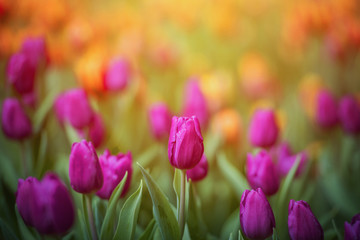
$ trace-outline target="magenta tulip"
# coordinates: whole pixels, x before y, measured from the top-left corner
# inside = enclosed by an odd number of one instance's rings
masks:
[[[158,104],[153,104],[150,108],[148,113],[149,117],[150,127],[154,137],[158,140],[162,139],[166,137],[169,137],[169,131],[170,133],[172,115],[166,104],[162,103],[156,103]]]
[[[252,145],[259,147],[270,147],[275,144],[279,133],[279,129],[277,124],[275,115],[272,110],[260,109],[255,112],[252,118],[250,125],[249,135],[249,139]]]
[[[337,124],[338,120],[337,112],[338,112],[336,99],[335,98],[330,92],[326,90],[321,90],[323,91],[320,91],[317,97],[316,119],[317,123],[322,127],[325,128],[329,128],[333,127]]]
[[[35,69],[38,68],[39,65],[43,63],[43,64],[46,63],[47,57],[45,40],[41,37],[36,37],[34,38],[26,38],[23,43],[22,45],[21,52],[25,54],[29,58],[31,66]]]
[[[194,182],[199,181],[203,179],[207,176],[208,170],[208,162],[206,157],[204,153],[199,163],[193,168],[186,171],[187,178],[188,182],[190,178],[192,182]]]
[[[93,120],[92,121],[89,127],[89,136],[90,140],[93,144],[95,148],[97,148],[103,144],[105,137],[105,127],[102,118],[100,114],[94,114]]]
[[[344,130],[348,133],[351,134],[356,134],[360,133],[360,106],[356,99],[351,96],[346,96],[341,99],[339,106],[339,115],[340,121]]]
[[[351,223],[345,222],[344,225],[344,240],[359,240],[360,238],[360,214],[357,214],[352,218]]]
[[[128,63],[128,62],[123,59],[114,59],[109,65],[106,74],[104,82],[105,88],[112,91],[116,91],[123,90],[127,85],[129,81],[130,75],[130,67]]]

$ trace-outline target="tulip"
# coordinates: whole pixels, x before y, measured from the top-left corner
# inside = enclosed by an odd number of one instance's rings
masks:
[[[21,52],[25,54],[29,58],[31,67],[35,69],[43,62],[44,64],[46,60],[46,49],[45,42],[44,38],[40,37],[35,37],[37,38],[29,38],[25,39],[22,45]]]
[[[246,168],[247,166],[246,175],[247,173],[247,178],[251,187],[255,189],[260,187],[266,195],[273,195],[278,191],[280,182],[279,177],[277,173],[275,164],[273,162],[269,153],[264,150],[260,150],[256,155],[248,154],[247,159]]]
[[[308,203],[302,200],[298,201],[290,200],[289,204],[288,213],[288,227],[290,238],[293,240],[319,240],[324,239],[324,233],[322,227],[312,212],[310,207]]]
[[[35,69],[31,65],[28,56],[22,53],[17,53],[12,55],[8,62],[6,74],[8,79],[9,84],[11,84],[18,93],[22,95],[34,92],[35,73]]]
[[[338,121],[337,112],[337,105],[335,97],[329,92],[325,90],[323,90],[318,93],[317,99],[316,120],[319,125],[324,128],[330,128],[336,125]]]
[[[355,99],[351,96],[346,96],[341,99],[339,106],[339,115],[340,121],[345,131],[351,134],[356,134],[360,132],[360,106]]]
[[[98,148],[103,143],[105,136],[105,127],[102,119],[100,114],[94,114],[94,116],[92,122],[89,127],[89,137],[95,148]]]
[[[209,116],[207,104],[206,99],[200,88],[198,81],[194,79],[190,79],[187,84],[186,86],[185,93],[185,104],[183,112],[184,112],[184,116],[190,117],[194,115],[198,118],[201,126],[207,126],[208,120],[209,120]]]
[[[129,81],[130,75],[130,68],[128,62],[123,59],[115,59],[109,64],[104,81],[104,85],[106,89],[113,91],[123,90],[127,85]]]
[[[204,153],[200,161],[195,167],[191,169],[186,171],[187,178],[188,182],[190,178],[193,182],[199,181],[203,179],[207,176],[208,170],[208,162],[206,157]]]
[[[72,226],[74,222],[74,204],[66,187],[56,175],[52,173],[47,173],[41,182],[34,178],[29,176],[26,180],[20,179],[18,185],[16,196],[16,204],[19,212],[25,223],[30,226],[35,228],[40,234],[61,235],[66,233]]]
[[[17,140],[22,140],[28,137],[32,134],[32,128],[30,120],[26,114],[20,103],[17,99],[13,98],[9,98],[4,101],[2,109],[2,128],[5,135],[9,138]]]
[[[171,126],[171,113],[165,103],[158,103],[151,106],[148,113],[149,117],[150,126],[154,137],[158,140],[159,140],[170,135],[169,134]]]
[[[77,144],[77,142],[73,143],[70,155],[69,170],[69,175],[71,187],[77,192],[87,194],[98,190],[102,187],[103,183],[103,175],[97,154],[93,145],[91,142],[87,142],[83,140]]]
[[[101,167],[104,177],[104,182],[102,187],[96,194],[101,198],[105,199],[109,199],[113,191],[125,175],[126,171],[128,173],[127,179],[121,194],[121,197],[125,196],[130,186],[132,173],[132,157],[130,152],[126,154],[111,155],[109,150],[105,150],[103,154],[99,158]]]
[[[256,111],[252,118],[250,126],[249,137],[250,141],[254,146],[263,147],[270,147],[275,144],[277,139],[279,130],[277,124],[274,112],[271,110],[267,110],[261,109]]]
[[[199,122],[196,116],[188,117],[175,117],[175,115],[172,119],[172,123],[170,133],[168,147],[168,155],[171,165],[177,168],[182,169],[190,169],[196,166],[200,161],[204,151],[203,138],[202,136]]]
[[[360,239],[360,214],[357,214],[352,218],[351,223],[345,222],[344,225],[344,240],[356,240]]]
[[[240,223],[242,231],[247,238],[252,239],[265,239],[270,236],[271,236],[275,227],[275,220],[273,212],[269,203],[266,197],[260,187],[255,190],[245,190],[242,195],[240,203]]]

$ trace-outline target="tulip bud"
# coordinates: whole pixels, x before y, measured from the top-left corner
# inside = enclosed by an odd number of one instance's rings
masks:
[[[185,104],[183,112],[186,117],[190,117],[194,115],[198,118],[201,126],[207,126],[208,120],[209,120],[209,116],[207,104],[206,99],[200,88],[198,81],[194,79],[190,79],[187,84],[186,86],[185,93]]]
[[[269,203],[266,197],[260,187],[255,190],[245,190],[242,195],[240,203],[240,223],[242,231],[247,238],[252,239],[265,239],[270,236],[271,236],[275,227],[275,220],[273,212]]]
[[[98,157],[92,143],[84,140],[78,143],[77,142],[73,143],[70,155],[69,170],[70,183],[72,188],[77,192],[85,194],[90,193],[97,190],[101,188],[103,184],[103,175],[99,161]]]
[[[14,88],[18,93],[22,95],[30,93],[34,91],[35,74],[35,70],[31,65],[28,56],[22,53],[17,53],[13,55],[12,55],[8,62],[6,75],[7,74],[8,81]]]
[[[172,119],[172,123],[170,133],[168,147],[168,155],[171,165],[177,168],[182,169],[190,169],[196,166],[200,161],[204,151],[203,138],[202,136],[199,122],[196,116],[188,117],[175,117],[175,115]]]
[[[199,181],[203,179],[207,176],[208,170],[208,162],[206,157],[204,153],[199,163],[193,168],[186,171],[187,178],[188,182],[190,178],[192,181],[193,182]]]
[[[274,112],[272,110],[268,110],[260,109],[255,112],[252,118],[250,126],[249,137],[250,142],[255,146],[262,147],[270,147],[275,144],[277,139],[279,130],[277,124]]]
[[[360,132],[360,106],[355,99],[351,96],[346,96],[341,99],[341,101],[339,105],[339,117],[344,130],[349,133],[352,134],[356,134]]]
[[[344,240],[355,240],[359,239],[360,235],[360,214],[357,214],[352,218],[351,223],[345,222],[344,225]]]
[[[16,195],[16,204],[19,212],[26,224],[35,228],[41,234],[61,235],[66,233],[72,226],[74,222],[74,204],[66,187],[56,175],[52,173],[47,173],[41,182],[36,179],[37,178],[29,177],[25,180],[21,179],[20,178]]]
[[[116,91],[123,90],[127,85],[129,81],[130,75],[130,68],[128,62],[123,59],[114,59],[109,65],[107,69],[106,75],[104,79],[104,85],[107,90]]]
[[[25,54],[29,58],[31,66],[35,69],[43,62],[44,64],[46,60],[46,49],[45,42],[44,38],[40,37],[36,37],[38,38],[29,38],[25,39],[22,45],[21,52]]]
[[[2,128],[5,135],[9,138],[17,140],[21,140],[30,136],[32,132],[32,128],[30,120],[26,114],[20,103],[17,99],[13,98],[9,98],[4,101],[2,109]]]
[[[102,118],[100,114],[94,114],[93,120],[92,121],[89,127],[89,137],[95,148],[98,148],[103,143],[105,135],[105,127]]]
[[[321,90],[323,91],[320,91],[317,97],[317,105],[316,116],[316,120],[319,125],[324,128],[328,128],[332,127],[336,125],[338,120],[337,113],[337,105],[335,97],[329,92],[325,90]]]
[[[289,204],[288,213],[288,227],[290,238],[293,240],[319,240],[324,239],[324,233],[322,227],[312,212],[310,207],[308,203],[302,200],[298,201],[290,200]]]
[[[248,154],[247,159],[246,168],[247,166],[246,174],[247,172],[247,178],[251,187],[255,189],[260,187],[266,195],[273,195],[278,191],[280,182],[276,169],[276,167],[271,158],[270,154],[264,150],[260,150],[254,157],[252,154]]]
[[[121,194],[121,197],[125,196],[130,186],[132,173],[133,169],[132,168],[132,157],[130,152],[126,154],[111,155],[109,150],[105,150],[103,154],[99,157],[100,163],[104,177],[104,183],[102,187],[96,194],[101,198],[105,199],[109,199],[113,191],[125,175],[126,171],[128,173],[127,179]]]
[[[158,103],[156,104],[155,104],[150,107],[148,115],[149,115],[150,126],[154,137],[158,140],[159,140],[170,135],[169,134],[171,126],[171,120],[172,116],[170,111],[166,105],[166,104],[162,103]]]

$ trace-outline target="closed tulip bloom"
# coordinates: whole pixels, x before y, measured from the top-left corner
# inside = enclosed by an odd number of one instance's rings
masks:
[[[102,187],[103,183],[103,175],[97,154],[93,145],[91,142],[87,142],[83,139],[81,142],[77,142],[73,143],[70,155],[69,170],[69,175],[71,187],[76,191],[80,193],[87,194],[98,190]]]
[[[317,97],[316,122],[322,127],[325,128],[330,128],[336,125],[338,121],[338,115],[337,117],[338,112],[337,103],[335,98],[329,91],[323,90],[321,91],[320,91]]]
[[[206,99],[203,93],[200,88],[199,83],[196,79],[190,79],[187,84],[186,86],[185,93],[185,103],[183,112],[186,117],[196,116],[199,120],[201,126],[206,127],[209,119],[209,113],[207,104]]]
[[[105,127],[102,118],[100,114],[94,114],[93,120],[92,121],[89,127],[89,136],[90,140],[93,144],[95,148],[98,148],[103,143],[105,136]]]
[[[273,195],[278,191],[280,182],[276,167],[274,163],[271,158],[270,154],[264,150],[260,150],[256,155],[248,154],[247,159],[246,166],[246,170],[247,178],[251,187],[255,189],[260,187],[266,195]]]
[[[28,137],[32,134],[32,126],[30,120],[26,114],[23,108],[18,100],[14,98],[9,98],[4,101],[2,108],[2,128],[5,135],[9,138],[16,140],[22,140]]]
[[[166,104],[162,103],[156,103],[150,107],[148,114],[149,118],[150,126],[153,136],[158,140],[169,136],[170,129],[171,127],[172,115]]]
[[[312,212],[310,207],[308,203],[302,200],[298,201],[290,200],[288,211],[288,227],[290,238],[293,240],[319,240],[324,239],[324,233],[322,227]]]
[[[44,38],[40,37],[36,37],[34,38],[26,38],[23,43],[22,45],[21,52],[28,56],[31,66],[35,69],[42,63],[46,63],[47,58],[46,54],[46,46]]]
[[[204,151],[203,138],[202,136],[199,122],[196,116],[188,117],[178,117],[174,116],[172,119],[172,123],[170,133],[168,147],[168,155],[171,165],[177,168],[182,169],[190,169],[196,166],[200,161]]]
[[[190,178],[192,182],[194,182],[199,181],[203,179],[207,176],[208,170],[208,162],[206,157],[204,153],[199,163],[193,168],[186,171],[187,178],[188,182]]]
[[[22,95],[31,93],[34,91],[35,73],[35,69],[31,65],[28,56],[22,53],[16,53],[10,57],[7,67],[7,71],[6,73],[9,85],[12,85],[17,92]]]
[[[351,223],[345,222],[344,225],[344,240],[359,240],[360,238],[360,214],[357,214],[352,218]]]
[[[275,115],[273,111],[268,109],[260,109],[255,112],[252,118],[250,125],[249,138],[252,145],[259,147],[270,147],[275,144],[278,136],[279,129],[277,124]]]
[[[252,239],[265,239],[270,236],[271,236],[275,227],[275,220],[273,212],[271,207],[266,197],[260,187],[255,190],[245,190],[242,195],[240,203],[240,223],[242,231],[247,238]]]
[[[108,90],[115,91],[123,90],[127,85],[129,81],[130,77],[130,67],[127,61],[123,59],[115,59],[109,64],[104,81],[105,88]]]
[[[360,106],[356,99],[351,96],[346,96],[341,99],[339,106],[339,116],[343,129],[347,132],[351,134],[356,134],[360,132]]]
[[[75,214],[73,202],[66,187],[56,175],[52,173],[48,173],[40,182],[36,178],[30,177],[25,180],[21,179],[19,180],[18,189],[16,195],[16,203],[18,210],[24,221],[28,225],[35,228],[40,234],[59,235],[63,235],[73,226]]]
[[[119,153],[118,155],[111,155],[109,150],[105,150],[105,152],[99,157],[100,163],[104,177],[104,183],[102,187],[96,194],[101,198],[105,199],[109,199],[113,191],[123,178],[128,171],[127,179],[121,194],[121,197],[125,196],[130,186],[133,168],[132,170],[132,157],[130,152],[126,154]]]

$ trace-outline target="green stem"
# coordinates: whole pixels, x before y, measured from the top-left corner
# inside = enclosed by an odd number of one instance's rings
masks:
[[[27,161],[26,156],[26,151],[25,142],[23,141],[21,141],[21,157],[23,168],[25,178],[26,177],[28,177],[29,173]]]
[[[181,235],[180,235],[182,240],[185,224],[185,193],[186,175],[186,170],[181,170],[181,184],[180,199],[180,203],[178,211],[178,217],[179,227]]]
[[[92,209],[91,199],[91,195],[87,195],[85,198],[87,203],[86,206],[87,204],[88,220],[90,225],[91,235],[92,233],[92,238],[93,240],[97,240],[98,238],[94,221],[94,217]]]

